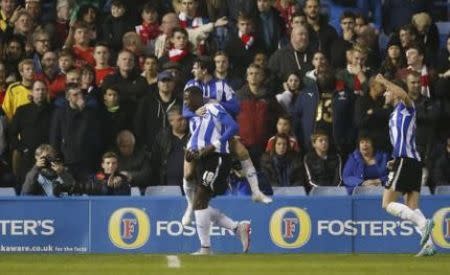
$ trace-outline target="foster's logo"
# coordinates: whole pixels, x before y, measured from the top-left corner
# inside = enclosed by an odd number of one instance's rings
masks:
[[[292,249],[299,248],[306,244],[309,240],[311,235],[311,220],[309,214],[303,209],[296,207],[283,207],[274,212],[271,218],[269,227],[271,238],[274,244],[282,248]]]
[[[442,208],[435,212],[433,219],[435,222],[435,226],[433,229],[432,233],[432,237],[436,245],[437,245],[443,248],[450,249],[450,207],[445,207],[447,208]]]
[[[117,210],[110,216],[108,229],[110,240],[116,247],[129,250],[133,249],[137,249],[145,245],[148,241],[150,234],[150,220],[147,214],[143,210],[136,208],[122,208]]]

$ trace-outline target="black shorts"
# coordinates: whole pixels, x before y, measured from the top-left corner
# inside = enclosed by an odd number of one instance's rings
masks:
[[[214,195],[221,195],[225,193],[228,187],[228,177],[230,173],[231,167],[231,159],[229,155],[221,154],[217,153],[213,153],[199,159],[196,164],[197,176],[201,184],[201,188],[205,188],[209,191]]]
[[[409,158],[397,158],[394,162],[393,170],[389,172],[388,180],[385,187],[387,189],[391,189],[395,191],[403,193],[407,193],[415,191],[420,193],[422,177],[422,163],[415,159]]]

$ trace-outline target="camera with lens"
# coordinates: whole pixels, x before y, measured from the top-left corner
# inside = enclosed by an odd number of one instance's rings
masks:
[[[44,168],[43,166],[40,170],[40,174],[44,177],[50,180],[53,180],[57,178],[58,176],[55,170],[52,169],[51,166],[52,163],[60,163],[62,162],[61,158],[57,156],[52,156],[48,155],[41,158],[45,159],[44,160]]]
[[[43,158],[45,162],[45,167],[51,168],[49,167],[51,167],[51,163],[61,163],[62,161],[60,157],[56,156],[47,155],[43,157]]]

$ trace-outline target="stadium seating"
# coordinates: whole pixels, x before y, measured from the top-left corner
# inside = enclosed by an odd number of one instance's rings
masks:
[[[427,186],[423,186],[422,185],[420,194],[423,195],[427,196],[428,195],[432,195],[429,187]]]
[[[435,190],[435,195],[450,195],[450,186],[437,186]]]
[[[0,188],[0,197],[3,196],[16,196],[16,193],[14,188],[12,187],[2,187],[4,188]]]
[[[141,196],[140,189],[137,187],[131,187],[131,196]]]
[[[357,186],[353,191],[352,195],[365,195],[378,196],[382,196],[384,189],[384,187],[382,186]]]
[[[289,187],[273,187],[273,195],[290,196],[306,196],[306,194],[305,190],[303,186],[293,186]]]
[[[310,196],[346,196],[347,194],[346,188],[345,187],[337,186],[316,186],[318,187],[313,187],[310,193]]]
[[[181,190],[179,186],[150,186],[146,188],[145,192],[145,196],[165,195],[177,195],[181,196],[182,195]]]

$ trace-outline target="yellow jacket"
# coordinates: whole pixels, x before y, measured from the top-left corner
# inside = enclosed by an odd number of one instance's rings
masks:
[[[17,108],[30,102],[29,95],[31,94],[31,90],[23,85],[19,82],[16,82],[9,85],[6,92],[2,107],[9,121],[10,121],[16,112]]]

